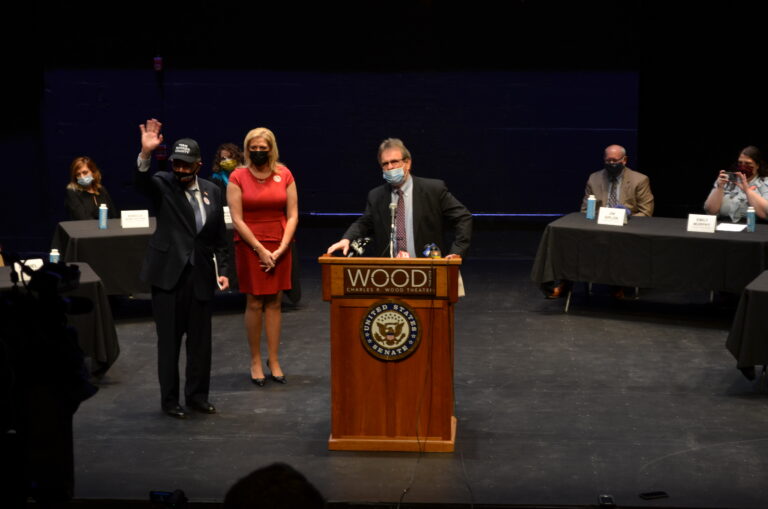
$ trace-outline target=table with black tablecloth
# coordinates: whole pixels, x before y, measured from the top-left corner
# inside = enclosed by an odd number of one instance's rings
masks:
[[[119,219],[109,219],[107,229],[99,229],[97,220],[66,221],[59,223],[54,234],[52,246],[59,249],[62,262],[87,262],[99,276],[108,295],[129,295],[150,292],[150,287],[139,279],[139,274],[150,236],[155,231],[155,217],[151,217],[148,228],[121,228]]]
[[[91,370],[94,374],[101,375],[114,363],[118,356],[120,351],[112,313],[103,284],[98,276],[87,263],[76,263],[80,270],[80,283],[78,288],[63,295],[70,296],[85,297],[93,303],[93,310],[87,313],[67,315],[68,324],[74,327],[78,334],[78,342],[85,355],[91,359]],[[10,290],[13,286],[10,279],[11,267],[0,267],[0,291]]]
[[[768,268],[768,225],[757,225],[755,232],[727,232],[701,233],[687,232],[687,220],[681,218],[631,217],[625,226],[598,225],[595,221],[587,220],[583,213],[573,213],[555,220],[546,227],[541,240],[531,274],[532,279],[539,284],[559,280],[578,281],[632,287],[698,291],[723,291],[739,293],[754,279]]]
[[[768,270],[749,283],[743,291],[741,297],[726,344],[727,348],[737,360],[737,368],[747,368],[759,365],[768,365]]]
[[[156,218],[149,217],[149,228],[122,228],[120,219],[109,219],[107,229],[98,229],[98,220],[67,221],[59,223],[53,237],[52,247],[59,249],[62,261],[69,262],[80,261],[88,263],[100,277],[108,295],[131,295],[151,292],[149,285],[140,280],[139,276],[148,242],[156,227]],[[284,293],[294,303],[299,301],[301,294],[299,279],[299,260],[295,241],[292,245],[293,262],[292,267],[292,289]],[[227,224],[227,236],[229,255],[229,274],[221,274],[229,277],[231,290],[236,291],[238,286],[234,257],[234,230],[232,224]]]

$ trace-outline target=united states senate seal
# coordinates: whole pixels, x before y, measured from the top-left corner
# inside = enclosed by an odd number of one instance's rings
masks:
[[[376,358],[387,361],[403,359],[411,355],[419,345],[421,333],[421,328],[416,314],[406,305],[398,301],[384,301],[375,303],[371,306],[361,320],[360,331],[361,341],[368,352]]]

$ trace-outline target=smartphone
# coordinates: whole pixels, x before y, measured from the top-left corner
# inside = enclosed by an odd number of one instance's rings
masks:
[[[601,508],[614,508],[616,507],[614,499],[611,495],[606,494],[598,495],[598,506]]]
[[[654,491],[652,492],[648,492],[639,494],[640,499],[649,500],[664,498],[668,498],[669,496],[666,492],[662,491]]]

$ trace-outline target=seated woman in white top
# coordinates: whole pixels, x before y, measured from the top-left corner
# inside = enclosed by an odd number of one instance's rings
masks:
[[[754,146],[748,146],[739,153],[736,171],[730,172],[721,170],[712,190],[704,204],[704,210],[709,214],[727,218],[734,222],[738,222],[746,216],[747,207],[754,206],[757,217],[764,220],[768,219],[768,168],[762,157],[760,150]]]

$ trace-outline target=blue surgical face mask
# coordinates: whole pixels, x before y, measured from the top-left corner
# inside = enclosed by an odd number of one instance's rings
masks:
[[[395,186],[399,186],[404,180],[405,176],[403,167],[394,169],[383,171],[383,177],[385,181],[391,185]]]
[[[92,184],[93,180],[93,176],[88,175],[90,176],[80,177],[77,178],[77,182],[80,186],[84,187],[88,187]]]

